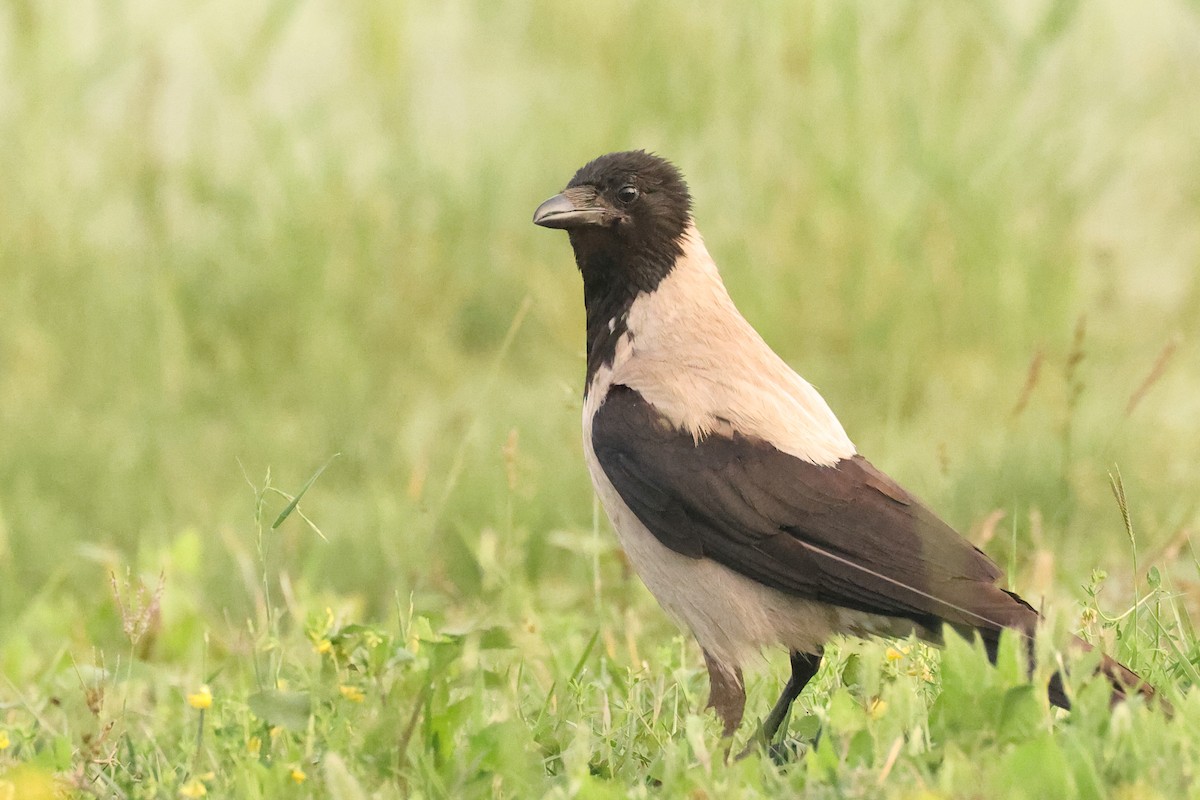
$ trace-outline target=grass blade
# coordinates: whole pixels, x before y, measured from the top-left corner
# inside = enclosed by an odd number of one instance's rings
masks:
[[[272,524],[271,529],[275,531],[297,507],[301,499],[304,495],[327,468],[331,464],[333,460],[340,456],[340,453],[335,453],[322,465],[313,474],[305,483],[296,495],[280,513]]]

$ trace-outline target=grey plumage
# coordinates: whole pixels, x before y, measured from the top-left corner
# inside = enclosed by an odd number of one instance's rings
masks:
[[[534,222],[567,230],[584,283],[588,354],[583,426],[585,454],[594,485],[631,563],[664,608],[696,635],[710,673],[713,706],[731,734],[741,721],[745,699],[741,667],[765,646],[785,646],[792,654],[793,677],[768,719],[768,736],[816,669],[826,640],[835,633],[901,635],[913,632],[938,642],[944,624],[967,635],[980,634],[993,659],[1001,630],[1009,628],[1031,636],[1039,616],[1023,599],[996,586],[1002,570],[909,493],[861,457],[822,397],[776,355],[736,310],[692,221],[690,196],[679,172],[663,159],[639,151],[602,156],[579,170],[564,192],[539,207]],[[1129,688],[1152,694],[1134,673],[1106,657],[1101,665],[1119,695]],[[1048,689],[1053,703],[1069,705],[1057,676]]]

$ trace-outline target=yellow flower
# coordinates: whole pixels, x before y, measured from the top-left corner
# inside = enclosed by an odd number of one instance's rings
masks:
[[[315,643],[314,648],[317,653],[322,654],[329,654],[332,650],[332,642],[327,638],[323,638]]]
[[[190,706],[197,709],[204,710],[210,708],[212,704],[213,698],[210,688],[206,685],[201,685],[197,691],[187,695],[187,701]]]
[[[890,662],[894,662],[902,660],[909,653],[909,648],[905,647],[898,649],[894,647],[888,647],[885,654],[886,659]]]
[[[298,767],[293,767],[290,773],[291,780],[298,784],[303,783],[307,778],[306,773]]]
[[[257,736],[253,736],[247,741],[246,748],[249,753],[256,756],[260,753],[261,747],[261,739]]]
[[[19,765],[7,772],[0,779],[0,800],[54,800],[63,796],[61,788],[50,774],[26,765]]]
[[[7,749],[11,746],[11,741],[8,732],[5,730],[0,729],[0,751]]]
[[[360,703],[364,701],[366,695],[357,687],[349,685],[340,685],[339,690],[343,697],[350,701]]]
[[[869,700],[867,711],[870,718],[874,720],[880,719],[886,712],[889,704],[881,698],[876,697]]]
[[[933,683],[934,679],[930,668],[926,665],[923,664],[918,667],[915,666],[907,670],[906,674],[910,676],[919,678],[922,681],[926,683]]]
[[[193,779],[180,788],[179,793],[181,797],[190,798],[200,798],[206,796],[207,790],[203,783],[198,779]]]

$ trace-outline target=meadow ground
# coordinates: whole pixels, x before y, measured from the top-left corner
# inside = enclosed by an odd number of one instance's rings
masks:
[[[1193,544],[1200,514],[1200,5],[1185,1],[757,4],[494,2],[12,1],[0,15],[0,797],[511,797],[1200,797],[1199,564]],[[1074,669],[1075,712],[1053,713],[1021,673],[1011,641],[996,669],[963,641],[936,652],[910,642],[839,641],[790,721],[791,761],[722,760],[699,655],[628,572],[593,501],[578,442],[583,355],[580,289],[564,236],[532,227],[530,213],[592,155],[636,146],[673,157],[692,181],[698,221],[739,305],[772,345],[825,393],[862,451],[972,536],[1052,620],[1042,651],[1077,629],[1157,683],[1180,711],[1171,722],[1138,704],[1109,711],[1102,686]],[[787,665],[776,653],[750,681],[747,735],[774,699]]]

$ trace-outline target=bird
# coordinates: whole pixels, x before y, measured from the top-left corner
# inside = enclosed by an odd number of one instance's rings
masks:
[[[937,645],[945,628],[980,639],[994,664],[1002,630],[1012,629],[1031,644],[1040,613],[1018,595],[1001,587],[1002,569],[923,503],[860,455],[834,413],[816,389],[778,356],[736,308],[694,222],[690,189],[678,168],[657,154],[636,150],[604,154],[579,168],[562,192],[538,205],[532,220],[539,227],[566,230],[582,280],[586,323],[586,372],[583,407],[583,448],[592,483],[629,563],[667,613],[691,632],[699,644],[710,680],[709,702],[729,739],[742,723],[746,701],[743,667],[757,661],[765,648],[782,647],[789,651],[791,674],[760,730],[771,743],[797,697],[819,670],[826,643],[836,635],[899,637],[914,635]],[[1098,668],[1112,683],[1114,701],[1134,692],[1152,698],[1155,689],[1118,661],[1103,655]],[[1049,702],[1070,708],[1062,678],[1056,673],[1046,684]]]

